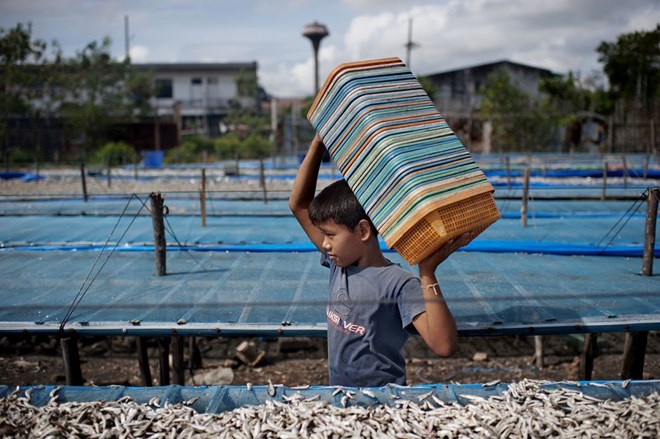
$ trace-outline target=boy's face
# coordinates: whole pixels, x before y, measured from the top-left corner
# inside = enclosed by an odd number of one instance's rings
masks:
[[[334,220],[329,220],[317,226],[324,233],[323,250],[336,266],[341,267],[345,267],[355,264],[361,258],[364,245],[358,225],[352,230],[346,226],[337,224]]]

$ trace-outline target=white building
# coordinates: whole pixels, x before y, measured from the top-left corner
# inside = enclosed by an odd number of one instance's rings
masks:
[[[246,62],[244,63],[160,63],[134,64],[133,68],[140,72],[152,74],[155,82],[155,97],[151,100],[152,107],[157,109],[158,115],[164,119],[175,120],[180,129],[180,134],[201,134],[211,136],[219,135],[224,129],[222,120],[227,114],[230,108],[254,109],[258,112],[260,96],[241,96],[237,80],[241,77],[253,77],[256,82],[257,62]]]

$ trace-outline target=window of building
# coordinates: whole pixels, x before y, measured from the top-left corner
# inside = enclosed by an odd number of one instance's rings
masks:
[[[202,83],[202,78],[197,77],[193,77],[191,80],[191,84],[194,85],[201,85]]]
[[[155,79],[155,92],[156,98],[173,98],[173,92],[172,79]]]

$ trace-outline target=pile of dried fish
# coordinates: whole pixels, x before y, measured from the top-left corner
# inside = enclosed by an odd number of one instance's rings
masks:
[[[160,437],[202,437],[235,438],[270,437],[286,438],[309,437],[330,438],[353,437],[390,437],[403,438],[426,437],[466,438],[511,437],[577,437],[660,438],[660,393],[617,401],[602,401],[578,391],[562,388],[551,390],[534,381],[525,380],[513,384],[501,395],[488,398],[469,397],[470,403],[465,406],[443,402],[431,392],[418,396],[413,400],[395,399],[392,406],[380,405],[365,407],[351,405],[351,392],[344,392],[346,407],[339,407],[320,400],[318,396],[308,398],[297,392],[283,401],[269,400],[258,406],[246,406],[218,414],[198,413],[190,407],[194,400],[176,404],[159,404],[155,398],[147,404],[137,404],[126,397],[114,402],[58,403],[56,391],[46,406],[38,408],[29,404],[29,397],[20,397],[15,393],[0,400],[0,437],[70,437],[79,436],[99,438]]]

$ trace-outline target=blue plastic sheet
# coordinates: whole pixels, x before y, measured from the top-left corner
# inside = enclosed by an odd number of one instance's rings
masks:
[[[59,334],[62,320],[79,292],[85,293],[62,330],[85,335],[190,335],[219,336],[246,335],[283,337],[290,336],[326,336],[327,273],[315,253],[279,253],[215,252],[197,253],[175,252],[168,255],[166,276],[154,276],[154,254],[147,252],[125,252],[101,255],[84,252],[16,252],[0,252],[0,304],[0,333]],[[507,253],[457,252],[442,264],[438,274],[446,300],[456,320],[460,336],[479,336],[499,334],[569,334],[574,333],[660,330],[660,298],[658,276],[639,276],[641,262],[638,258],[585,256],[579,257]],[[389,258],[409,269],[395,252]]]
[[[70,402],[115,401],[127,396],[137,403],[146,404],[153,398],[157,398],[161,406],[167,402],[174,404],[194,400],[190,406],[199,413],[217,413],[233,410],[243,406],[264,404],[268,399],[282,402],[284,397],[300,394],[305,398],[310,398],[318,395],[319,399],[340,407],[343,394],[335,391],[336,387],[322,386],[312,386],[303,389],[284,386],[275,386],[276,395],[270,396],[266,385],[256,385],[249,389],[245,386],[202,386],[196,387],[172,385],[159,387],[138,387],[116,386],[83,387],[69,386],[60,387],[56,393],[58,403]],[[502,395],[510,387],[506,382],[494,385],[472,384],[437,384],[406,386],[395,386],[391,385],[368,389],[374,396],[362,393],[362,388],[343,387],[356,394],[349,404],[366,407],[379,405],[394,406],[396,400],[407,400],[418,402],[421,395],[431,392],[438,399],[446,403],[456,403],[462,405],[468,405],[472,403],[469,397],[474,396],[485,398]],[[647,381],[628,381],[552,382],[540,386],[547,391],[562,389],[576,391],[599,400],[619,401],[635,397],[639,397],[660,391],[660,380],[649,380]],[[19,387],[18,396],[25,396],[25,392],[30,389],[30,403],[38,408],[47,405],[55,386]],[[0,399],[17,389],[0,385]]]

